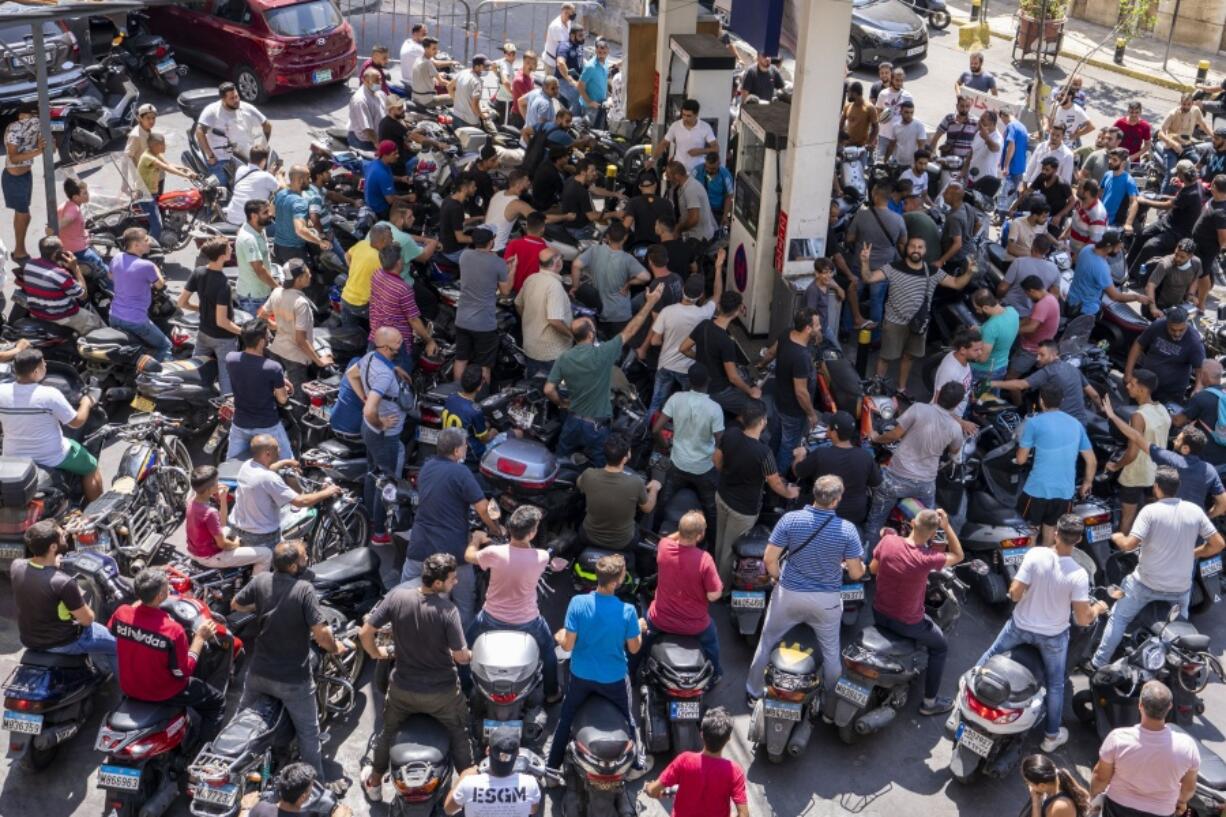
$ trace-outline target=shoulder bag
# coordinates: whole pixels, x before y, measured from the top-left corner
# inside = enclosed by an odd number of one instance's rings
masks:
[[[929,265],[925,261],[924,266],[924,296],[921,304],[917,311],[908,322],[909,331],[914,334],[926,335],[930,322],[931,290],[929,284],[931,277],[931,271]]]

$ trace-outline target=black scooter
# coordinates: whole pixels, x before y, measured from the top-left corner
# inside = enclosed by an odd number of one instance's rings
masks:
[[[95,45],[104,44],[108,37],[112,51],[124,61],[131,76],[147,83],[160,93],[171,95],[177,95],[181,77],[187,75],[187,67],[179,64],[169,43],[162,36],[152,33],[149,16],[141,11],[128,12],[124,30],[118,30],[110,19],[103,17],[91,17],[91,37]]]
[[[54,99],[50,105],[50,119],[52,132],[55,136],[61,163],[69,164],[77,163],[104,152],[109,144],[125,136],[135,123],[139,92],[123,59],[113,52],[104,56],[98,63],[85,67],[84,71],[89,81],[81,95]]]

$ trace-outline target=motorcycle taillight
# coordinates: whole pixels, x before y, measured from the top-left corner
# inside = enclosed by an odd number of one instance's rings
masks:
[[[115,754],[137,760],[142,760],[165,753],[174,749],[182,742],[187,732],[187,717],[184,712],[172,720],[166,729],[146,736],[132,743],[120,750]]]
[[[432,777],[422,785],[410,786],[403,782],[399,777],[394,775],[393,781],[399,795],[408,802],[422,802],[430,799],[442,781],[437,777]]]
[[[994,707],[979,700],[968,688],[965,695],[968,708],[981,718],[994,723],[1003,724],[1011,723],[1020,717],[1023,710],[1019,709],[1000,708]]]
[[[221,405],[218,410],[219,417],[226,422],[232,422],[234,414],[234,406],[233,402],[228,401]]]
[[[37,713],[43,711],[47,703],[46,701],[34,700],[19,698],[10,698],[6,697],[4,700],[4,708],[7,710],[26,713]]]
[[[490,698],[493,703],[500,704],[509,704],[514,702],[517,697],[516,693],[502,693],[504,694],[491,693]]]
[[[155,58],[161,59],[165,57],[169,52],[169,48],[164,45],[159,45],[155,50]]]

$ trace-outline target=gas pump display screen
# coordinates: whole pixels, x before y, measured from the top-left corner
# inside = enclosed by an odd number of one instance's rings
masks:
[[[736,179],[734,209],[736,217],[755,239],[757,238],[760,206],[760,177],[754,178],[743,172],[738,172]]]

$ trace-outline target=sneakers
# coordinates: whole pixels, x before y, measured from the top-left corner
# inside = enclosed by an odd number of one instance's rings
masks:
[[[392,539],[390,535],[386,533],[381,534],[372,534],[370,542],[372,546],[387,546],[392,543]]]
[[[1040,745],[1041,750],[1046,753],[1051,753],[1067,742],[1069,738],[1069,733],[1066,727],[1061,727],[1055,736],[1045,736]]]
[[[631,781],[638,780],[650,772],[654,766],[654,756],[648,755],[643,757],[641,763],[637,763],[626,773],[626,780]]]
[[[383,780],[382,776],[377,784],[372,786],[369,782],[374,773],[372,765],[365,765],[361,770],[360,776],[363,792],[366,798],[369,802],[376,803],[382,802],[383,798]]]
[[[954,702],[950,697],[939,696],[930,704],[922,701],[919,710],[919,714],[926,716],[932,716],[946,713],[952,710]]]

